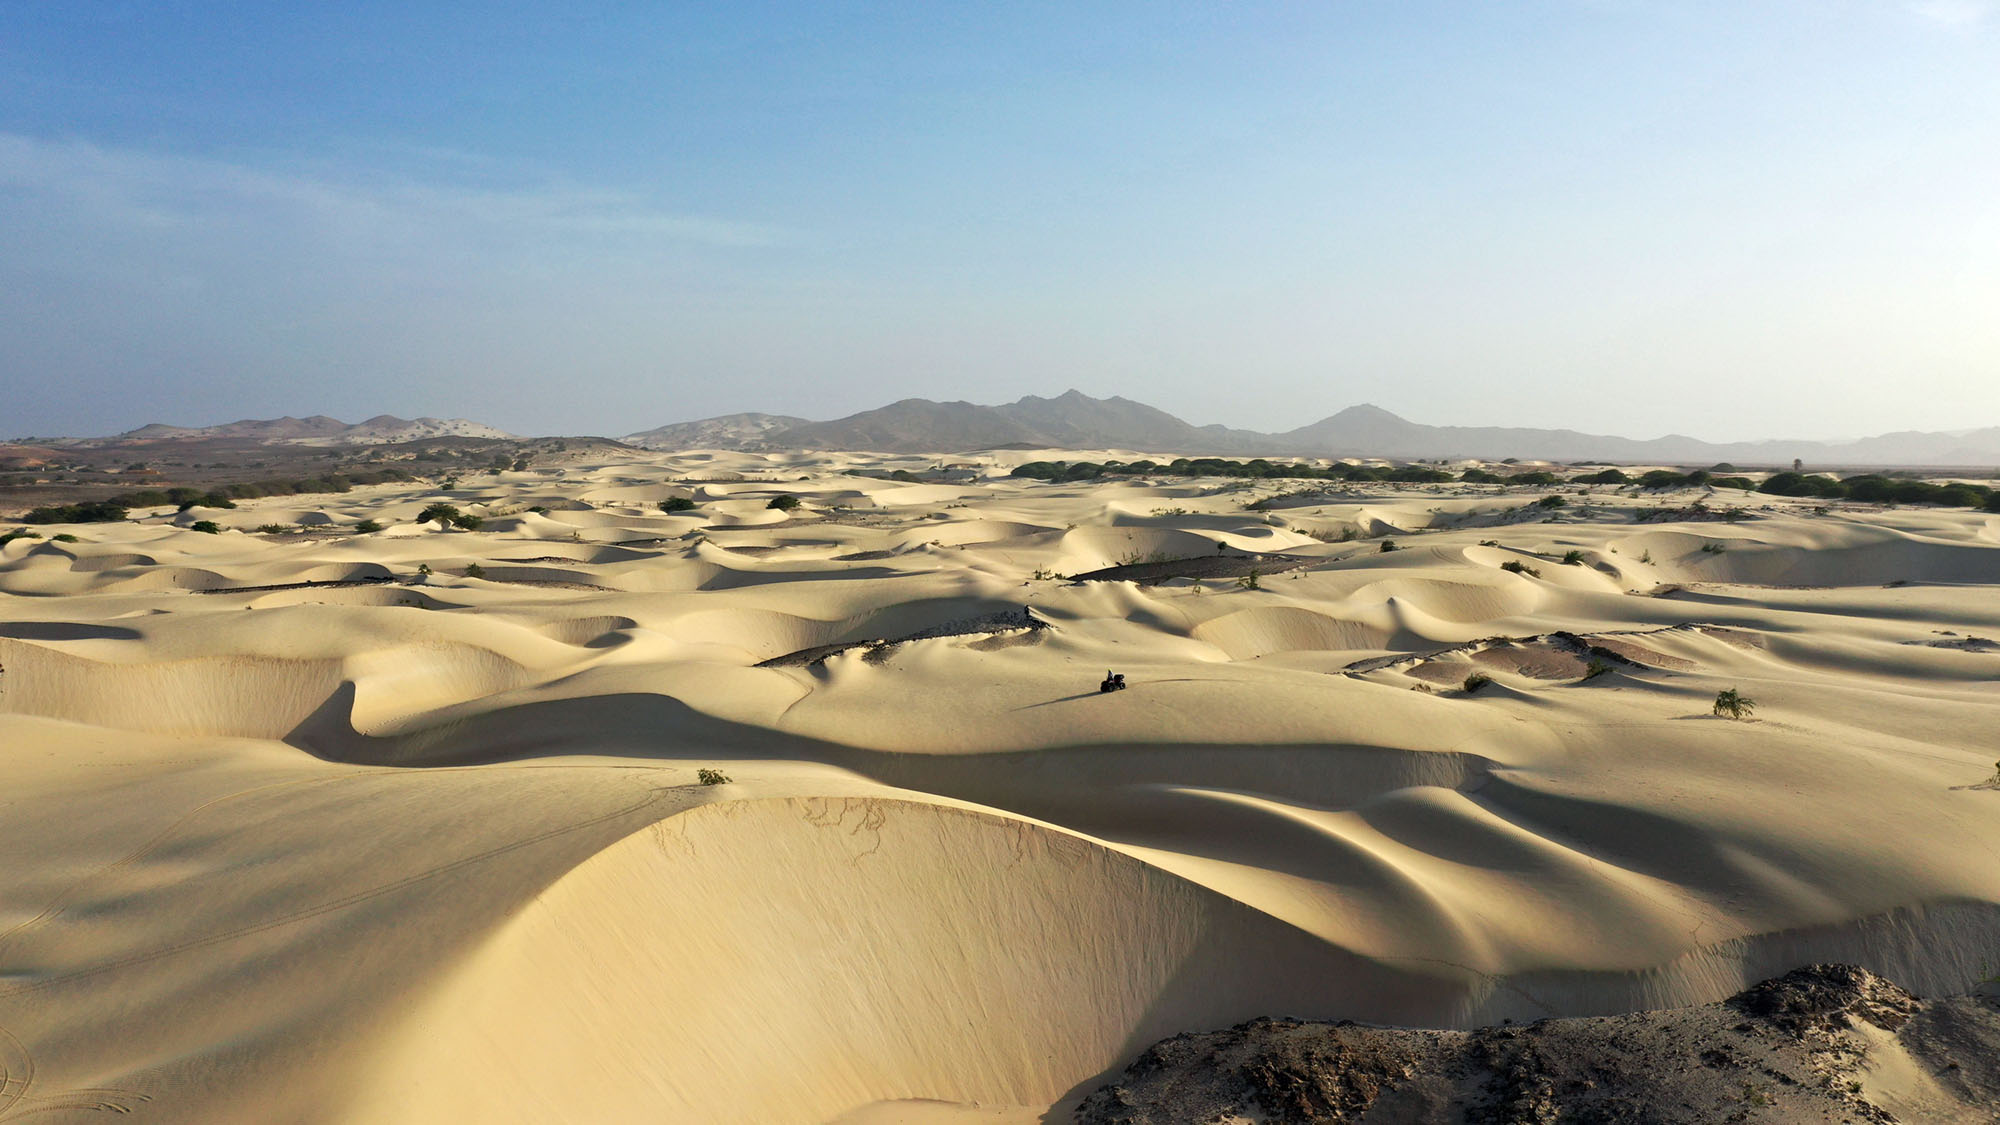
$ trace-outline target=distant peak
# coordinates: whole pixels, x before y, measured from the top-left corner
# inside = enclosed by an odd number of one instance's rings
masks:
[[[1399,416],[1371,403],[1364,403],[1348,407],[1338,413],[1333,417],[1355,419],[1392,419],[1398,421],[1404,421]]]

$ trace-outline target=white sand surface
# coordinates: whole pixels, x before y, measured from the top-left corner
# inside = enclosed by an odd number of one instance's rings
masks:
[[[2000,516],[1751,498],[1742,522],[1635,523],[1635,510],[1688,502],[1594,487],[1554,512],[1491,486],[1351,486],[1245,509],[1300,483],[1164,479],[1048,484],[1005,476],[1014,464],[1075,453],[971,454],[977,479],[920,485],[849,474],[928,462],[861,455],[650,454],[486,478],[448,496],[421,484],[244,502],[209,536],[167,511],[0,549],[0,1119],[96,1120],[112,1109],[159,1122],[705,1121],[918,1123],[1038,1121],[1161,1036],[1273,1014],[1439,1026],[1705,1002],[1809,960],[1853,960],[1922,993],[1958,990],[2000,966],[1999,646]],[[1049,576],[1219,552],[1304,559],[1241,590],[1233,579],[1068,583]],[[409,522],[439,498],[487,518],[477,533]],[[786,653],[925,633],[953,633],[767,668]],[[1749,722],[1710,714],[1727,687],[1758,702]],[[961,632],[1025,609],[1049,628]],[[1126,674],[1130,691],[1098,693],[1107,668]],[[313,534],[255,534],[268,523],[308,524]],[[781,491],[804,501],[789,517],[766,506]],[[697,512],[660,513],[667,496],[692,496]]]

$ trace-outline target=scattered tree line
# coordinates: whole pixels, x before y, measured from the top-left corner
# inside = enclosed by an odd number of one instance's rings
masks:
[[[1659,468],[1634,476],[1613,467],[1565,478],[1542,469],[1509,475],[1476,468],[1457,474],[1422,466],[1393,467],[1337,464],[1327,467],[1262,460],[1240,461],[1212,458],[1180,459],[1164,464],[1148,460],[1129,462],[1029,462],[1013,470],[1010,476],[1056,482],[1084,480],[1113,476],[1158,475],[1412,483],[1456,482],[1532,486],[1572,484],[1622,485],[1654,490],[1708,487],[1781,496],[1855,500],[1866,502],[1971,507],[2000,512],[2000,490],[1968,483],[1939,484],[1875,473],[1840,478],[1789,471],[1777,473],[1760,483],[1740,475],[1719,475],[1707,469],[1683,473]]]
[[[1962,507],[1982,507],[1990,511],[2000,511],[2000,493],[1986,486],[1961,483],[1936,484],[1919,480],[1889,477],[1879,474],[1864,474],[1841,479],[1820,475],[1806,475],[1796,472],[1782,472],[1773,475],[1759,486],[1759,492],[1782,496],[1845,499],[1878,503],[1902,503]]]
[[[127,491],[108,498],[34,508],[23,519],[30,524],[117,522],[126,519],[129,509],[175,506],[183,512],[194,507],[234,508],[236,499],[303,494],[346,493],[356,486],[413,480],[408,473],[392,468],[380,469],[307,478],[279,478],[229,484],[210,489],[179,487]]]
[[[1324,467],[1298,463],[1276,463],[1262,459],[1239,461],[1214,458],[1180,458],[1164,465],[1147,459],[1131,462],[1030,462],[1013,469],[1011,476],[1056,482],[1091,479],[1107,476],[1158,475],[1234,477],[1256,479],[1291,479],[1412,483],[1444,483],[1458,479],[1447,471],[1417,466],[1386,467],[1337,464]]]

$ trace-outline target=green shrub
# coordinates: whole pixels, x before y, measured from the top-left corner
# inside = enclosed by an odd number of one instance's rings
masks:
[[[1516,475],[1508,479],[1506,483],[1522,486],[1545,486],[1560,483],[1558,478],[1550,472],[1537,470]]]
[[[1695,483],[1691,476],[1670,470],[1653,470],[1639,476],[1637,482],[1640,487],[1648,489],[1679,488]],[[1706,480],[1705,473],[1701,479]]]
[[[355,524],[353,530],[357,533],[368,534],[381,531],[384,526],[377,521],[372,519],[364,519]]]
[[[1464,691],[1469,694],[1474,693],[1491,683],[1491,676],[1481,672],[1475,672],[1466,677],[1463,683]]]
[[[18,539],[36,539],[41,538],[40,533],[24,528],[18,528],[0,535],[0,547]]]
[[[1555,509],[1565,507],[1567,503],[1566,499],[1558,494],[1544,497],[1537,502],[1538,506],[1545,509]]]
[[[1588,681],[1609,673],[1614,670],[1612,665],[1600,658],[1593,657],[1589,662],[1582,679]]]
[[[53,542],[68,543],[75,543],[80,542],[79,536],[69,533],[57,533],[51,537]]]
[[[1704,544],[1700,549],[1703,553],[1716,554],[1718,555],[1727,552],[1727,547],[1720,543],[1710,542]]]
[[[1380,542],[1379,549],[1380,553],[1386,553],[1398,550],[1399,546],[1395,540],[1391,539],[1385,539]]]
[[[414,522],[422,523],[438,522],[441,529],[445,529],[462,514],[454,505],[442,503],[432,503],[421,511]]]
[[[1261,589],[1258,572],[1254,570],[1239,578],[1236,583],[1236,588],[1247,591],[1255,591]]]
[[[1840,482],[1829,477],[1818,475],[1808,476],[1798,472],[1781,472],[1768,477],[1757,490],[1766,494],[1786,496],[1805,496],[1829,498],[1839,498],[1847,495],[1847,488]]]
[[[1578,483],[1593,484],[1623,484],[1628,482],[1631,478],[1618,469],[1608,468],[1599,472],[1576,478]]]
[[[268,534],[283,534],[291,529],[283,525],[272,523],[260,525],[256,529],[259,533]]]
[[[124,505],[113,501],[89,501],[68,505],[38,507],[27,513],[23,518],[25,522],[32,524],[58,524],[104,522],[119,522],[126,519],[128,510]]]
[[[465,569],[464,574],[465,577],[475,579],[483,579],[485,576],[485,571],[483,567],[476,563],[469,563]]]
[[[195,532],[209,534],[218,534],[223,530],[216,522],[208,520],[200,520],[190,524],[188,530]]]
[[[698,506],[691,498],[675,496],[662,501],[657,505],[661,511],[667,513],[675,513],[695,510]]]
[[[1713,714],[1720,717],[1724,716],[1736,720],[1745,719],[1754,712],[1756,705],[1755,701],[1741,695],[1734,687],[1718,692],[1713,705]]]
[[[467,531],[476,531],[483,525],[484,521],[483,517],[470,514],[459,514],[451,518],[452,525]]]
[[[1512,573],[1525,575],[1538,578],[1540,571],[1527,565],[1518,559],[1502,562],[1501,569]]]
[[[731,783],[732,779],[728,775],[721,771],[713,769],[704,768],[697,771],[699,783],[706,786]]]
[[[785,512],[795,511],[800,505],[800,500],[795,496],[788,494],[773,497],[767,504],[767,509],[773,509]]]
[[[1584,564],[1585,560],[1583,552],[1577,549],[1571,549],[1564,554],[1561,559],[1562,564],[1576,566]]]

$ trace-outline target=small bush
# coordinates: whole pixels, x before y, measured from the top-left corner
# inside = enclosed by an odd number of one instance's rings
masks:
[[[465,568],[464,575],[466,578],[481,579],[485,578],[485,572],[483,567],[476,563],[471,563]]]
[[[419,576],[428,577],[433,573],[432,569],[428,563],[420,563],[417,572]]]
[[[1609,673],[1614,670],[1612,665],[1600,658],[1593,658],[1589,661],[1583,676],[1583,680],[1588,681]]]
[[[694,510],[697,506],[691,498],[675,496],[662,501],[657,505],[661,511],[667,513],[676,513]]]
[[[1538,570],[1517,559],[1507,561],[1501,564],[1501,569],[1512,573],[1525,575],[1538,578],[1540,575]]]
[[[1398,550],[1399,546],[1395,540],[1391,539],[1386,539],[1381,541],[1379,549],[1380,553],[1386,553]]]
[[[223,530],[216,522],[208,520],[199,520],[189,525],[189,531],[207,534],[218,534]]]
[[[1565,507],[1567,503],[1566,499],[1558,494],[1544,497],[1537,502],[1538,506],[1545,509],[1555,509]]]
[[[471,531],[476,531],[483,525],[484,519],[480,516],[468,514],[461,514],[452,518],[451,523],[462,530]]]
[[[725,773],[719,770],[705,768],[698,770],[698,779],[701,785],[715,785],[731,783],[732,779]]]
[[[1258,572],[1254,570],[1239,578],[1236,583],[1236,589],[1247,591],[1255,591],[1261,589]]]
[[[0,535],[0,547],[17,539],[36,539],[41,538],[40,533],[24,528],[19,528]]]
[[[69,543],[76,543],[80,541],[78,536],[70,533],[59,533],[51,536],[52,542]]]
[[[259,525],[256,530],[260,533],[265,534],[281,534],[286,533],[290,529],[284,525],[273,523],[266,523],[268,524]]]
[[[787,494],[772,498],[767,504],[767,508],[787,512],[795,511],[800,505],[800,500],[795,496]]]
[[[526,510],[532,513],[540,515],[544,515],[548,513],[550,509],[542,505],[532,505]]]
[[[1727,552],[1727,547],[1720,543],[1710,542],[1703,545],[1700,549],[1703,553],[1714,554],[1718,555]]]
[[[1718,692],[1713,704],[1713,714],[1720,717],[1725,716],[1734,720],[1741,720],[1747,718],[1754,712],[1756,705],[1755,701],[1741,695],[1734,687]]]
[[[1584,564],[1585,560],[1583,552],[1578,549],[1571,549],[1564,554],[1560,560],[1563,565],[1579,566]]]
[[[353,529],[356,533],[367,534],[378,532],[382,530],[383,525],[372,519],[364,519],[356,524]]]
[[[1491,677],[1484,673],[1476,672],[1469,675],[1463,682],[1463,688],[1466,693],[1472,694],[1491,683]]]
[[[1638,559],[1639,563],[1651,565],[1654,561],[1650,553],[1650,549],[1646,549]]]
[[[437,522],[442,530],[462,514],[453,504],[433,503],[424,508],[416,518],[416,522],[421,523]]]

